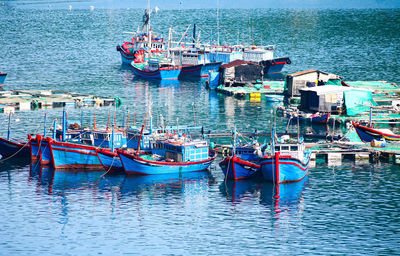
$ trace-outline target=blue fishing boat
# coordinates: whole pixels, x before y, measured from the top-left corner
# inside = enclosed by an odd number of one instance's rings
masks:
[[[398,135],[394,134],[391,130],[387,129],[379,129],[371,127],[363,126],[360,123],[356,122],[352,122],[353,125],[358,135],[363,142],[371,142],[372,140],[376,140],[378,141],[384,139],[390,141],[400,141],[400,135]]]
[[[131,40],[124,43],[116,47],[117,51],[120,52],[122,63],[127,65],[131,65],[131,63],[141,63],[145,61],[145,52],[150,52],[157,53],[165,51],[166,47],[166,43],[164,39],[153,32],[150,27],[150,14],[146,9],[143,19],[142,31],[134,32],[124,32],[127,34],[131,34],[132,36]],[[151,43],[149,42],[151,37]]]
[[[304,122],[308,121],[312,123],[319,124],[325,124],[329,122],[330,115],[329,111],[328,113],[313,113],[315,114],[301,112],[293,111],[287,111],[287,118],[289,118],[291,120],[295,121],[300,120],[298,121]]]
[[[237,180],[250,178],[256,176],[260,173],[260,166],[259,162],[262,157],[262,148],[257,141],[237,146],[237,142],[236,129],[234,132],[234,140],[232,152],[232,156],[225,157],[219,164],[226,178],[233,179]]]
[[[5,78],[6,80],[7,73],[4,73],[0,72],[0,86],[2,86],[5,82]]]
[[[159,79],[164,80],[173,79],[177,79],[182,69],[182,66],[176,66],[169,60],[165,58],[162,59],[158,58],[150,58],[147,63],[132,63],[131,65],[135,74],[136,75],[144,78],[153,79]]]
[[[204,140],[190,140],[181,137],[180,139],[170,139],[157,142],[153,147],[158,149],[158,154],[139,154],[139,147],[135,153],[131,154],[121,150],[117,150],[126,174],[147,175],[191,172],[204,170],[209,167],[216,157],[216,152],[214,151],[210,152],[208,142]]]
[[[306,150],[305,149],[304,140],[302,137],[294,139],[287,135],[281,136],[275,143],[275,133],[273,133],[272,145],[271,150],[271,154],[264,156],[260,163],[261,169],[264,179],[276,183],[286,183],[300,181],[308,174],[308,168],[311,152]]]
[[[100,161],[96,151],[96,147],[75,143],[61,142],[54,140],[50,138],[46,138],[49,143],[51,151],[52,159],[52,163],[55,170],[59,170],[66,169],[64,170],[100,171],[104,171],[103,167]]]
[[[209,71],[213,71],[217,72],[221,64],[221,62],[217,62],[219,63],[209,63],[193,65],[182,65],[182,70],[179,76],[182,77],[209,77]]]
[[[107,172],[118,173],[122,173],[124,170],[120,159],[118,155],[115,151],[111,151],[110,149],[103,149],[97,148],[96,151],[99,159],[102,165]]]

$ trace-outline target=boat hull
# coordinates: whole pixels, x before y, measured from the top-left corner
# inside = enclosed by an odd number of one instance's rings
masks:
[[[40,156],[40,161],[41,165],[50,165],[52,161],[52,159],[50,147],[48,141],[44,139],[40,139],[39,137],[38,141],[40,141],[40,152],[39,150]]]
[[[224,176],[230,179],[234,179],[237,180],[250,178],[260,173],[260,165],[256,164],[252,162],[246,161],[237,157],[226,157],[223,161],[219,163],[220,166],[224,174]]]
[[[118,154],[110,152],[109,150],[99,149],[98,148],[97,152],[99,159],[104,168],[107,172],[115,172],[122,173],[124,170],[120,159],[118,155]]]
[[[291,64],[290,58],[288,57],[284,57],[280,58],[275,58],[271,60],[265,60],[258,63],[263,66],[263,68],[264,74],[268,74],[281,73],[282,70],[285,64]]]
[[[204,161],[194,162],[176,163],[153,161],[149,161],[134,155],[130,154],[120,151],[117,152],[121,160],[125,173],[129,175],[151,175],[166,174],[181,173],[201,171],[207,169],[215,159],[216,155]]]
[[[49,139],[49,143],[51,151],[53,167],[57,170],[65,170],[88,171],[105,171],[100,161],[96,151],[95,147],[71,143],[63,142],[59,142]]]
[[[353,122],[353,126],[354,126],[358,135],[363,142],[370,142],[373,140],[379,140],[383,138],[386,140],[393,141],[400,141],[400,135],[392,134],[385,133],[375,129],[369,127],[363,126],[357,123]]]
[[[40,159],[40,147],[39,149],[40,144],[39,144],[37,139],[32,137],[30,135],[28,136],[30,147],[31,163],[37,163]]]
[[[145,78],[152,79],[165,80],[169,80],[178,79],[179,75],[181,71],[182,67],[166,68],[159,69],[155,71],[146,71],[139,69],[134,66],[131,65],[135,74],[136,75]]]
[[[120,52],[121,58],[122,63],[127,65],[131,65],[132,61],[134,61],[135,57],[134,54],[128,53],[119,45],[117,47],[117,51]]]
[[[270,181],[274,183],[283,183],[296,182],[301,180],[308,175],[308,171],[309,157],[306,157],[305,163],[300,161],[300,160],[293,158],[285,156],[280,156],[278,151],[274,156],[266,157],[260,163],[262,175],[263,175],[264,179]]]
[[[4,158],[7,158],[12,156],[15,157],[24,157],[28,158],[30,155],[30,148],[28,143],[23,144],[22,142],[20,143],[5,139],[0,137],[0,154],[4,160]]]
[[[179,77],[209,77],[209,71],[218,71],[219,68],[221,64],[221,62],[217,62],[215,63],[211,63],[195,65],[187,65],[183,66],[180,74]]]

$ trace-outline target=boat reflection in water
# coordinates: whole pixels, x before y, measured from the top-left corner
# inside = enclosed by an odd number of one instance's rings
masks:
[[[283,211],[289,211],[293,209],[298,207],[299,203],[301,203],[304,189],[308,184],[308,175],[305,178],[298,182],[279,184],[275,184],[268,182],[262,184],[260,191],[260,203],[264,205],[272,206],[275,213],[279,213]]]
[[[252,179],[235,180],[231,179],[225,179],[220,185],[219,189],[222,194],[227,197],[228,200],[233,202],[234,203],[239,203],[247,199],[254,198],[254,195],[259,191],[260,187],[262,184]]]
[[[272,207],[272,211],[279,214],[281,211],[290,210],[297,207],[300,202],[301,204],[303,192],[308,183],[308,175],[305,178],[298,182],[279,184],[274,184],[270,182],[263,182],[254,179],[246,180],[224,180],[219,186],[221,193],[234,203],[239,203],[245,200],[257,198],[260,204]]]
[[[208,190],[209,183],[214,179],[208,171],[200,171],[198,172],[192,172],[177,174],[150,175],[144,176],[126,176],[124,181],[121,186],[120,192],[123,197],[127,197],[146,193],[154,197],[161,197],[168,194],[182,195],[182,196],[190,194],[201,194]]]

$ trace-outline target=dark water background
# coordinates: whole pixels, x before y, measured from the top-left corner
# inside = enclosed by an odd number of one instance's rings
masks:
[[[306,254],[381,254],[391,255],[400,253],[400,193],[399,188],[400,174],[398,165],[345,162],[339,167],[329,167],[322,162],[310,170],[309,178],[302,183],[281,187],[278,197],[272,184],[247,181],[241,182],[224,182],[221,170],[215,165],[209,172],[190,174],[183,177],[154,177],[136,178],[121,176],[102,178],[95,174],[73,174],[57,173],[53,178],[47,170],[40,171],[18,161],[0,164],[0,255],[27,255],[60,254],[64,255],[123,254]],[[270,130],[272,106],[263,100],[257,103],[233,98],[207,91],[201,80],[183,80],[173,84],[156,83],[136,79],[131,71],[121,66],[120,57],[114,46],[128,38],[122,31],[136,31],[143,13],[143,9],[71,9],[54,3],[50,6],[45,2],[35,6],[31,1],[10,2],[0,9],[0,71],[8,73],[5,89],[57,89],[122,98],[124,105],[118,111],[119,122],[124,111],[136,112],[136,123],[142,122],[147,109],[151,104],[155,120],[161,113],[169,124],[201,124],[210,130],[227,131],[236,125],[240,131]],[[341,75],[347,80],[384,80],[400,83],[400,9],[263,9],[259,10],[231,9],[221,11],[221,41],[235,40],[238,31],[240,40],[249,40],[249,16],[253,24],[254,41],[277,45],[277,56],[290,56],[292,63],[284,68],[285,74],[313,68]],[[215,10],[161,10],[152,21],[153,29],[166,35],[170,24],[176,31],[183,32],[188,23],[196,23],[201,29],[203,38],[216,39],[216,17]],[[12,134],[23,139],[27,132],[42,131],[44,110],[32,112],[18,112],[13,117]],[[97,113],[98,125],[105,124],[108,112],[113,108],[87,109],[83,110],[86,124],[93,111]],[[7,115],[0,114],[0,134],[6,135]],[[47,109],[48,121],[61,116],[61,109]],[[68,118],[79,120],[81,109],[70,108]],[[278,120],[279,130],[284,129],[284,120]]]

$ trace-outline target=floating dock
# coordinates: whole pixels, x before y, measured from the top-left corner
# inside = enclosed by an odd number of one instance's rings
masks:
[[[0,113],[29,110],[34,110],[43,108],[70,107],[97,106],[122,105],[122,101],[118,97],[114,98],[109,98],[93,95],[67,92],[59,90],[13,90],[9,91],[0,91]]]

